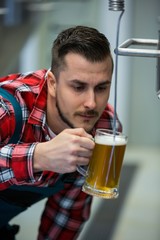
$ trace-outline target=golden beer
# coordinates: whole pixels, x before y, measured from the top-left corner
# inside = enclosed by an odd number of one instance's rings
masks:
[[[117,136],[110,135],[104,134],[106,135],[100,134],[95,137],[95,148],[94,148],[92,156],[90,160],[87,172],[86,177],[85,183],[83,187],[83,191],[92,195],[99,196],[105,198],[116,198],[118,195],[118,191],[120,175],[126,146],[127,141],[124,137],[123,135],[115,135]]]

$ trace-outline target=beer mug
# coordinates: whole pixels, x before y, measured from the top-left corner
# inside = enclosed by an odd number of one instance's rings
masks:
[[[85,182],[81,190],[88,194],[99,197],[109,199],[113,198],[117,198],[119,194],[119,185],[121,169],[125,152],[127,141],[127,136],[121,133],[112,130],[102,129],[97,129],[94,139],[95,143],[95,147],[91,158],[88,165],[87,170],[79,165],[76,170],[81,173],[85,178]]]

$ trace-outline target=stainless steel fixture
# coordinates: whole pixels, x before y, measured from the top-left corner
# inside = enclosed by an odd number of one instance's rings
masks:
[[[118,46],[117,45],[114,51],[116,55],[130,56],[143,57],[152,57],[157,58],[157,79],[156,90],[158,98],[160,98],[160,37],[159,35],[159,39],[147,39],[135,38],[131,38],[126,40]],[[109,10],[116,11],[124,11],[124,0],[109,0]],[[136,48],[132,46],[142,46],[142,48]],[[149,49],[146,47],[154,47],[156,48]]]

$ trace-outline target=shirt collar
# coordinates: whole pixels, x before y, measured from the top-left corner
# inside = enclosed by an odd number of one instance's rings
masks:
[[[40,73],[40,71],[36,73],[36,77],[40,79],[39,90],[39,92],[37,96],[34,104],[33,109],[29,117],[28,123],[29,122],[31,124],[42,126],[43,130],[45,128],[46,124],[46,114],[47,96],[47,85],[46,81],[48,73],[49,70],[44,70],[42,71]]]

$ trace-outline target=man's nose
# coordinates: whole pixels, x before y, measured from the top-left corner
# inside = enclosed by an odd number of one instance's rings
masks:
[[[84,106],[89,109],[94,109],[96,106],[96,97],[94,91],[90,91],[86,93],[85,102],[84,101]]]

